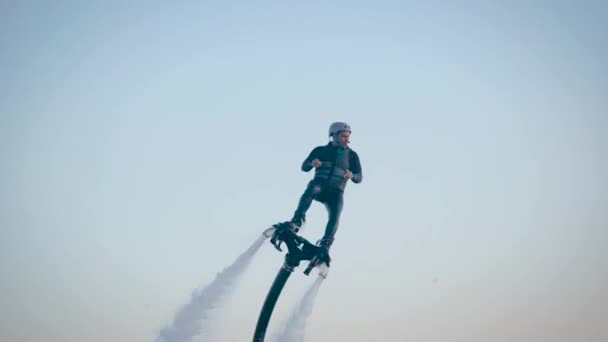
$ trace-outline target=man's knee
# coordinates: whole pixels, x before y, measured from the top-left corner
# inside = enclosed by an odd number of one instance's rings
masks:
[[[322,189],[321,185],[316,183],[310,182],[306,188],[305,193],[306,194],[314,196],[319,194],[320,192],[321,194]]]

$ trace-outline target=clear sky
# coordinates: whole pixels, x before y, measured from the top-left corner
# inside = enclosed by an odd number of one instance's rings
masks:
[[[342,221],[332,251],[332,271],[320,289],[307,332],[310,341],[608,341],[608,115],[608,7],[605,2],[546,1],[489,3],[399,2],[212,2],[13,1],[0,3],[0,341],[152,341],[196,287],[206,285],[272,223],[289,219],[311,174],[300,172],[299,165],[313,147],[326,143],[329,123],[339,120],[352,124],[351,147],[361,155],[364,183],[347,185]],[[213,333],[218,342],[250,340],[261,303],[283,259],[269,243],[259,253],[226,308],[218,308]],[[295,272],[275,313],[280,318],[314,280]],[[312,205],[304,235],[314,241],[321,236],[326,218],[325,209],[318,202]]]

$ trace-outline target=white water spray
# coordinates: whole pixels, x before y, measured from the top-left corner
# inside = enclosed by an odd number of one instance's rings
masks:
[[[290,315],[282,331],[276,341],[279,342],[303,342],[307,318],[311,315],[315,299],[323,279],[320,275],[307,291]]]
[[[160,332],[156,342],[191,342],[192,338],[200,334],[205,334],[208,332],[203,330],[203,326],[202,321],[209,316],[209,312],[218,306],[221,302],[232,290],[243,273],[244,273],[253,257],[268,236],[262,235],[241,255],[230,265],[217,275],[213,282],[202,289],[198,289],[193,292],[190,302],[180,309],[176,314],[172,325],[163,328]]]

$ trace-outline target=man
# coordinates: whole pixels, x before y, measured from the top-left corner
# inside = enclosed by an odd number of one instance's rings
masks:
[[[297,232],[305,221],[306,213],[314,200],[324,204],[328,212],[328,220],[323,238],[319,241],[319,246],[323,248],[326,255],[334,240],[334,236],[337,230],[343,206],[343,193],[348,180],[359,184],[362,180],[362,170],[358,154],[348,146],[351,129],[346,122],[333,122],[329,128],[329,136],[333,140],[326,145],[318,146],[312,150],[301,166],[302,171],[309,172],[314,166],[315,170],[314,176],[301,196],[291,222]]]

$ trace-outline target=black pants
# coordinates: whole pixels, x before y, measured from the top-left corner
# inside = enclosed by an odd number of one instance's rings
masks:
[[[294,214],[294,218],[299,217],[304,218],[306,213],[314,200],[324,204],[328,213],[328,222],[327,222],[324,235],[320,243],[330,247],[334,240],[334,236],[338,229],[340,217],[343,207],[343,191],[333,188],[329,188],[322,182],[315,180],[309,181],[309,183],[303,194],[301,195],[298,206]]]

